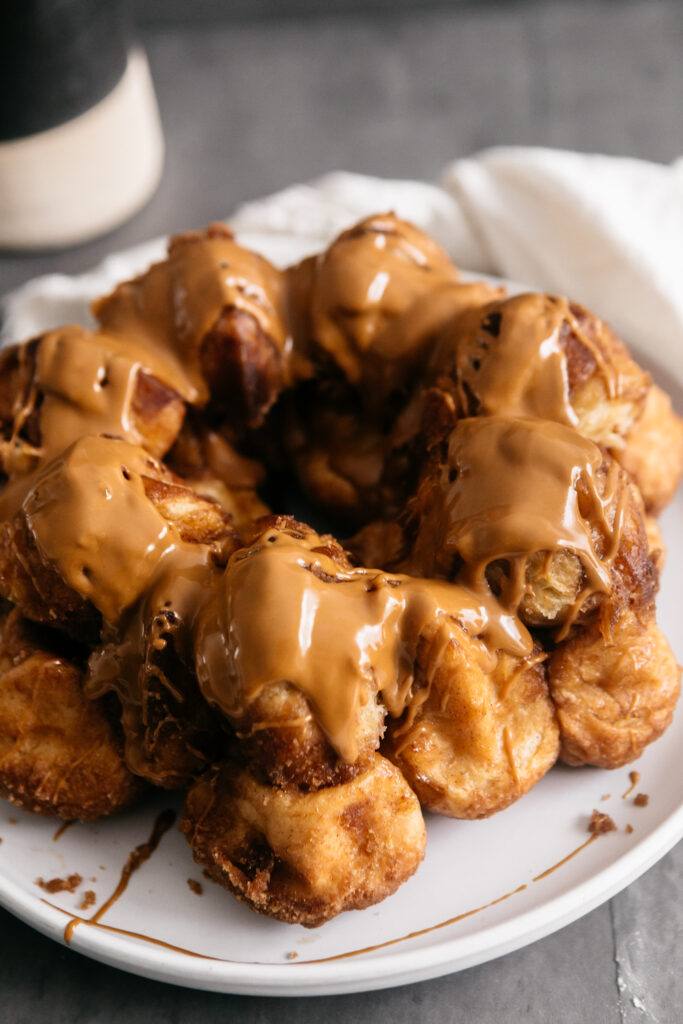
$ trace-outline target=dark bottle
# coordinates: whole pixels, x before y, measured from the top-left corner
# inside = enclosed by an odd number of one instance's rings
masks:
[[[0,246],[7,248],[41,248],[76,244],[117,226],[135,212],[152,194],[160,178],[163,149],[160,125],[149,71],[143,50],[132,45],[123,3],[118,0],[0,0]]]

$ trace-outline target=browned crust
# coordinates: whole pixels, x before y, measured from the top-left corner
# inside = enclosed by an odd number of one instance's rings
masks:
[[[228,422],[242,431],[260,426],[283,387],[283,374],[282,357],[276,345],[263,331],[253,316],[242,310],[230,307],[224,309],[212,328],[202,340],[200,352],[201,371],[210,386],[213,400],[223,411]]]
[[[101,623],[101,616],[91,603],[83,598],[67,585],[54,567],[45,560],[38,548],[24,515],[21,511],[14,519],[0,524],[0,595],[15,604],[28,619],[49,625],[86,642],[95,640],[99,634]]]
[[[316,927],[343,911],[367,907],[389,896],[416,870],[424,854],[425,830],[417,799],[396,769],[378,755],[369,771],[348,783],[305,794],[262,785],[247,773],[226,765],[201,779],[189,792],[180,828],[189,840],[196,861],[204,866],[208,875],[258,912],[283,921]]]
[[[173,610],[159,612],[150,626],[145,649],[144,662],[136,679],[129,680],[121,693],[121,717],[125,738],[125,758],[130,770],[157,786],[169,789],[185,787],[213,761],[224,756],[229,740],[227,723],[208,706],[201,696],[194,673],[180,658],[174,643],[179,621]],[[132,692],[132,699],[127,698],[128,685]]]
[[[551,696],[556,706],[562,741],[561,759],[571,765],[588,764],[607,769],[620,767],[635,760],[649,744],[658,738],[670,724],[680,690],[680,669],[666,640],[654,622],[651,611],[640,614],[626,606],[615,620],[607,624],[596,620],[560,646],[549,656],[548,671]]]
[[[461,628],[453,628],[451,641],[443,653],[438,643],[432,648],[424,639],[420,645],[416,684],[418,707],[414,717],[410,707],[403,719],[390,723],[382,750],[399,767],[425,809],[451,817],[467,819],[485,818],[502,810],[526,794],[555,763],[559,753],[559,733],[554,708],[549,697],[543,661],[538,651],[528,664],[501,654],[496,665],[486,670],[478,661],[475,645]]]
[[[137,799],[144,790],[144,784],[125,768],[121,739],[101,700],[93,703],[84,696],[82,687],[83,671],[76,661],[62,653],[67,646],[62,637],[28,623],[15,609],[6,623],[0,653],[0,795],[26,810],[64,819],[91,820],[118,813]]]
[[[218,502],[201,495],[186,485],[148,477],[142,477],[146,495],[163,517],[175,526],[183,540],[190,543],[210,544],[226,538],[237,538],[230,517]]]
[[[41,445],[40,410],[42,392],[35,383],[36,356],[41,337],[3,349],[0,353],[0,427],[4,441],[14,438],[33,447]],[[131,425],[140,438],[140,444],[156,458],[162,458],[173,444],[182,427],[186,410],[185,402],[176,392],[154,376],[143,370],[137,371],[131,403]]]

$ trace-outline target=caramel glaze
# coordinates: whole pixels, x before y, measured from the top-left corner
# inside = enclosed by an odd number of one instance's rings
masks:
[[[359,706],[368,688],[380,695],[390,715],[398,718],[411,702],[418,643],[426,627],[442,620],[457,622],[474,638],[482,638],[478,650],[482,662],[490,667],[494,650],[503,649],[521,658],[531,655],[533,644],[527,631],[514,616],[507,615],[490,592],[470,590],[463,586],[364,569],[343,569],[326,553],[319,536],[311,533],[297,538],[276,529],[267,530],[251,547],[236,552],[198,619],[195,643],[197,673],[203,696],[237,723],[250,703],[270,682],[289,681],[305,694],[326,737],[343,760],[353,763],[358,753],[354,730]]]
[[[370,686],[395,718],[411,704],[418,643],[427,626],[453,620],[481,641],[480,656],[491,668],[498,649],[523,659],[532,655],[532,638],[516,616],[524,582],[523,571],[511,574],[517,593],[496,599],[484,574],[491,561],[504,557],[523,562],[532,551],[570,548],[581,560],[588,580],[582,594],[609,590],[608,553],[597,554],[590,529],[597,520],[617,543],[618,524],[607,520],[606,502],[595,479],[602,464],[601,451],[570,429],[554,423],[487,418],[462,422],[450,437],[445,487],[431,500],[415,544],[415,560],[434,550],[451,561],[457,552],[466,568],[457,584],[342,566],[326,552],[322,538],[311,532],[295,536],[278,529],[267,530],[256,542],[231,554],[224,572],[217,566],[210,545],[187,543],[146,497],[144,479],[155,463],[143,450],[119,440],[85,436],[45,469],[23,505],[27,522],[41,552],[75,591],[95,605],[105,621],[104,644],[91,659],[87,690],[92,697],[114,689],[125,707],[140,703],[139,667],[147,665],[149,643],[165,645],[169,631],[184,664],[195,662],[200,687],[206,699],[235,723],[267,684],[287,680],[304,693],[323,732],[342,759],[352,763],[357,757],[355,730],[359,706]],[[173,629],[155,629],[155,620],[173,611]],[[426,576],[440,576],[441,563],[429,565]],[[150,777],[143,762],[134,766]]]
[[[591,378],[599,381],[601,400],[619,399],[633,405],[631,412],[619,407],[614,415],[625,420],[621,428],[626,431],[643,402],[650,379],[630,360],[623,346],[604,323],[581,307],[555,295],[529,293],[490,302],[478,309],[472,307],[444,328],[430,355],[427,382],[453,398],[455,415],[500,415],[549,419],[590,433],[591,425],[581,423],[581,408],[575,408],[578,393]],[[619,423],[609,422],[609,429],[619,433]]]
[[[360,956],[429,934],[465,920],[498,905],[528,889],[528,885],[524,883],[512,890],[484,904],[427,927],[376,944],[321,958],[298,960],[298,954],[288,954],[287,959],[297,966],[303,966],[335,961]],[[166,942],[148,935],[102,924],[101,918],[123,892],[131,875],[127,873],[128,863],[124,868],[121,881],[125,878],[123,888],[120,882],[115,893],[99,911],[89,919],[74,917],[67,923],[64,934],[65,942],[70,944],[75,928],[80,924],[98,928],[118,934],[148,942],[166,949],[196,958],[232,963],[237,962],[221,958],[208,956]],[[533,878],[532,882],[540,882],[560,868],[600,838],[600,833],[595,833],[558,862]],[[67,916],[69,912],[45,899],[40,900],[46,905]]]
[[[75,929],[79,924],[102,929],[150,943],[191,957],[231,963],[235,961],[200,954],[142,933],[135,932],[103,924],[101,918],[124,892],[132,874],[151,854],[160,840],[158,818],[149,843],[137,848],[129,859],[122,872],[121,878],[114,893],[90,919],[71,917],[65,928],[64,936],[66,944],[70,944]],[[298,960],[298,955],[289,953],[287,959],[298,966],[330,962],[371,953],[442,929],[467,919],[498,905],[528,889],[528,884],[524,883],[485,904],[426,927],[376,944],[321,958]],[[601,837],[599,833],[595,833],[558,862],[531,879],[533,883],[541,881],[563,866]],[[40,900],[48,906],[66,916],[69,912],[45,899]],[[138,857],[132,871],[131,861],[141,849],[148,851],[142,859]],[[149,848],[155,839],[154,848]]]
[[[605,474],[603,451],[569,427],[551,421],[488,416],[460,421],[444,443],[439,462],[426,473],[409,513],[409,528],[416,535],[410,556],[400,568],[417,575],[444,577],[464,581],[477,592],[488,587],[487,572],[492,563],[505,560],[509,566],[507,587],[501,595],[502,606],[515,615],[528,588],[527,567],[531,556],[541,552],[571,551],[580,561],[584,578],[573,613],[575,617],[590,595],[611,591],[610,567],[618,551],[623,513],[624,483],[617,466],[611,462]]]
[[[251,427],[260,421],[288,379],[288,364],[292,343],[284,317],[283,275],[262,258],[236,245],[228,229],[217,225],[202,233],[191,233],[171,240],[168,259],[94,304],[93,309],[101,327],[94,332],[73,326],[51,331],[13,354],[19,379],[23,382],[22,361],[34,360],[33,378],[14,403],[11,436],[2,443],[2,463],[10,481],[0,500],[0,518],[11,519],[35,481],[35,473],[85,435],[107,434],[146,447],[163,457],[182,426],[183,403],[204,407],[211,397],[209,379],[217,398],[221,398],[221,381],[231,382],[234,409]],[[147,436],[136,413],[136,401],[152,420],[158,420],[161,407],[175,397],[182,401],[179,412],[164,427],[161,438]],[[28,422],[38,418],[32,445],[21,435]]]
[[[622,799],[626,799],[636,787],[640,781],[640,773],[637,771],[629,771],[629,778],[630,784],[626,791],[622,795]]]
[[[158,846],[165,833],[172,827],[176,816],[172,809],[167,809],[159,814],[155,821],[149,839],[135,848],[129,856],[121,874],[118,885],[112,894],[89,919],[74,917],[67,924],[64,933],[64,940],[66,944],[70,944],[75,928],[80,924],[91,925],[97,924],[101,918],[112,906],[126,890],[132,876],[151,856]]]
[[[126,333],[146,349],[166,351],[172,363],[181,367],[193,393],[192,404],[203,406],[210,400],[221,405],[225,416],[235,425],[258,426],[284,386],[291,382],[292,341],[286,313],[285,276],[260,256],[237,245],[228,227],[216,223],[203,232],[189,232],[171,239],[167,260],[135,280],[120,285],[111,295],[95,303],[94,313],[105,329]]]
[[[182,579],[182,565],[208,561],[207,547],[184,542],[178,532],[145,495],[145,480],[157,470],[157,463],[140,448],[120,440],[103,437],[85,436],[70,447],[63,455],[49,463],[39,475],[23,506],[29,528],[40,550],[69,586],[98,609],[107,623],[117,623],[123,612],[145,593],[152,595],[160,608],[171,596],[165,591],[170,579]]]
[[[78,327],[67,327],[49,333],[38,339],[35,352],[35,370],[31,387],[23,397],[22,406],[15,410],[13,435],[3,446],[3,466],[10,479],[0,498],[0,518],[9,519],[16,512],[42,470],[74,443],[86,435],[108,434],[119,437],[133,444],[145,443],[145,437],[140,433],[134,410],[138,377],[143,369],[158,372],[161,376],[154,379],[168,381],[174,390],[170,393],[192,398],[192,390],[184,387],[183,379],[152,358],[129,339],[90,332]],[[33,414],[38,416],[38,441],[29,449],[30,460],[27,465],[26,445],[20,437],[23,425]],[[17,467],[17,452],[21,452],[22,464]],[[164,387],[164,401],[169,396],[168,390]],[[176,425],[179,430],[182,419],[182,412]],[[161,455],[168,445],[162,446]]]
[[[575,427],[578,421],[569,399],[569,381],[566,357],[561,336],[563,326],[572,319],[567,303],[553,296],[531,294],[513,297],[500,304],[491,304],[469,318],[477,323],[474,330],[462,330],[455,354],[456,376],[461,407],[465,409],[474,402],[479,414],[498,414],[554,420]]]
[[[88,688],[93,697],[115,689],[125,707],[140,701],[139,674],[151,647],[173,642],[186,666],[194,663],[204,697],[234,721],[269,682],[290,681],[305,694],[323,731],[342,759],[353,760],[357,753],[353,727],[360,698],[369,686],[397,718],[411,701],[417,644],[427,624],[451,619],[480,641],[482,657],[490,663],[499,649],[522,659],[532,655],[532,639],[516,614],[526,586],[524,568],[532,552],[569,549],[578,556],[587,581],[576,602],[610,587],[609,563],[618,546],[619,518],[608,511],[616,480],[600,488],[601,451],[565,424],[489,416],[461,422],[448,438],[446,458],[435,483],[429,477],[418,494],[414,552],[400,574],[340,567],[313,533],[298,539],[275,529],[231,557],[223,573],[209,544],[188,544],[147,497],[145,483],[156,463],[143,449],[131,409],[139,372],[155,375],[191,405],[209,400],[203,351],[207,337],[221,334],[221,317],[247,316],[273,360],[264,378],[280,382],[255,397],[254,416],[262,415],[287,378],[292,341],[285,317],[300,326],[283,291],[286,278],[261,258],[237,246],[228,230],[219,226],[171,240],[168,260],[94,305],[101,331],[66,328],[38,339],[34,385],[14,419],[20,428],[37,410],[41,435],[33,472],[11,479],[0,499],[0,515],[7,520],[21,507],[38,549],[72,589],[99,609],[104,623],[103,644],[91,660]],[[418,230],[389,214],[371,217],[348,231],[296,278],[310,287],[310,327],[315,344],[354,382],[359,381],[368,351],[399,361],[439,322],[478,300],[477,286],[462,286],[445,252]],[[521,313],[499,339],[505,378],[492,365],[482,374],[492,398],[489,412],[511,393],[513,410],[574,422],[567,403],[568,382],[559,340],[566,305],[556,300],[528,296],[516,301]],[[511,562],[510,586],[498,600],[489,586],[485,570],[499,558]],[[523,400],[508,371],[527,365]],[[390,344],[386,326],[403,313],[403,329]],[[460,363],[465,382],[472,355],[466,345]],[[430,577],[452,578],[454,559],[461,565],[456,584]],[[594,526],[605,542],[596,547]]]
[[[380,339],[385,328],[423,296],[457,282],[459,274],[446,254],[435,242],[412,225],[400,220],[392,213],[369,217],[340,235],[333,244],[310,264],[310,332],[316,347],[337,365],[351,382],[358,383],[364,373],[365,355]],[[398,345],[399,355],[411,346],[406,336]],[[394,351],[393,345],[381,341],[382,347]],[[422,315],[429,316],[426,306]]]

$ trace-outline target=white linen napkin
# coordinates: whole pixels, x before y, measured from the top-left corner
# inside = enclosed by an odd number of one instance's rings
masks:
[[[391,209],[435,235],[461,268],[501,276],[576,299],[607,319],[626,341],[645,353],[655,349],[659,360],[683,367],[683,158],[668,167],[637,160],[543,149],[500,147],[449,164],[437,185],[374,178],[340,171],[307,185],[295,185],[268,197],[242,206],[228,219],[240,240],[283,266],[323,247],[340,231],[368,213]],[[49,275],[30,282],[5,300],[3,341],[22,339],[61,322],[89,322],[89,301],[163,256],[163,238],[110,257],[92,272],[79,276]]]

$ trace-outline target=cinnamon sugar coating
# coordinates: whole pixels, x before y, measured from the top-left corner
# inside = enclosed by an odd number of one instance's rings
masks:
[[[180,827],[189,840],[195,859],[214,879],[258,912],[288,922],[315,928],[344,910],[361,909],[386,898],[414,873],[424,856],[425,828],[418,800],[398,770],[377,754],[366,771],[348,782],[308,793],[264,785],[247,772],[229,765],[200,779],[189,791]]]
[[[3,624],[0,648],[0,794],[25,810],[63,819],[94,820],[102,816],[120,813],[144,792],[144,783],[127,769],[123,756],[123,742],[114,711],[103,701],[94,702],[86,698],[83,689],[83,652],[60,635],[40,628],[22,617],[15,608]]]

